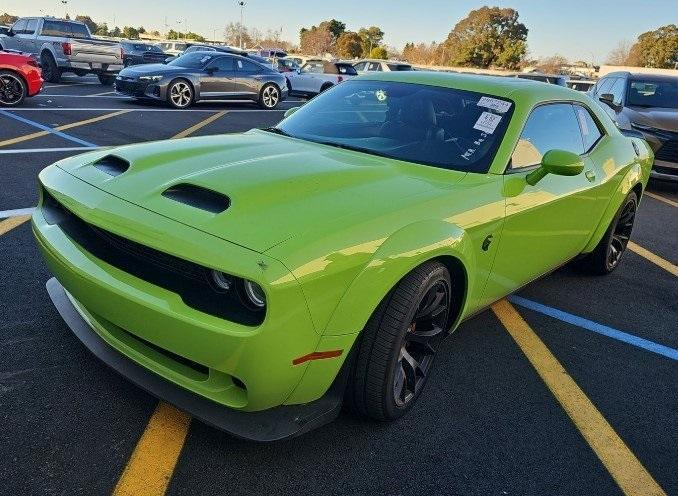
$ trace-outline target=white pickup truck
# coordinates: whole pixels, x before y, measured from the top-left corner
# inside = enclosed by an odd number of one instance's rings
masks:
[[[307,96],[314,96],[349,78],[356,76],[357,72],[350,63],[338,62],[332,62],[321,60],[309,60],[298,71],[286,72],[283,73],[287,79],[288,90],[292,94]]]
[[[87,26],[83,22],[46,17],[25,17],[16,21],[6,34],[0,34],[0,50],[14,50],[34,55],[39,60],[42,67],[43,80],[57,83],[64,72],[71,72],[80,76],[90,73],[96,74],[102,84],[112,85],[115,80],[115,75],[123,66],[121,45],[117,42],[93,38]]]

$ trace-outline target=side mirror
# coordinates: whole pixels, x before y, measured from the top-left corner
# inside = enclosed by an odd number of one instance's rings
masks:
[[[284,114],[284,118],[286,118],[290,116],[297,111],[300,107],[296,106],[298,107],[293,107],[286,110]]]
[[[605,93],[600,95],[599,100],[614,109],[616,110],[620,107],[614,102],[614,94]]]
[[[563,150],[554,149],[549,151],[543,155],[540,166],[526,176],[526,182],[530,185],[535,185],[548,174],[552,174],[562,176],[575,176],[579,174],[583,171],[584,164],[580,156],[574,153]]]
[[[11,37],[15,36],[15,32],[11,29],[7,31],[6,35],[10,37]]]

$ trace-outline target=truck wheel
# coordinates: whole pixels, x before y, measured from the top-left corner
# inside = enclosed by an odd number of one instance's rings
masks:
[[[435,353],[445,334],[451,303],[452,282],[447,268],[439,262],[426,262],[405,276],[384,299],[367,323],[358,344],[354,367],[349,377],[346,393],[346,406],[360,415],[382,421],[390,421],[399,418],[409,410],[420,394],[430,373]]]
[[[101,84],[105,86],[112,86],[115,81],[115,76],[111,75],[103,74],[98,74],[98,79],[100,83]]]
[[[42,76],[45,81],[52,83],[59,83],[61,78],[61,72],[58,67],[54,58],[49,52],[43,52],[40,59],[42,68]]]
[[[0,70],[0,106],[17,106],[21,104],[27,95],[27,87],[22,77],[15,73],[7,70]]]

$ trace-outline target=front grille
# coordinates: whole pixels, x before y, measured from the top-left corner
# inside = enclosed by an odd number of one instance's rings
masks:
[[[655,158],[659,160],[671,162],[678,163],[678,140],[668,140],[670,141],[665,141],[656,153]]]
[[[229,291],[215,289],[211,284],[210,269],[195,263],[155,249],[120,236],[86,222],[68,210],[44,189],[42,206],[45,218],[49,223],[59,225],[66,235],[90,254],[116,268],[143,280],[177,294],[187,306],[208,314],[247,326],[256,326],[264,321],[265,311],[252,310],[243,303],[236,287]],[[238,288],[242,285],[242,279],[233,277]]]
[[[140,83],[129,78],[125,78],[117,77],[115,83],[115,90],[122,93],[134,96],[144,96],[147,85],[146,83]]]

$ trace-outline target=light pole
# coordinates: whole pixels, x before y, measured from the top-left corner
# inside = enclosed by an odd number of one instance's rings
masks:
[[[61,0],[61,3],[64,7],[64,11],[65,15],[64,18],[68,17],[67,11],[66,10],[66,6],[68,2],[68,0]]]
[[[242,51],[243,48],[243,32],[244,26],[243,22],[244,8],[246,4],[246,2],[242,1],[238,1],[237,4],[240,8],[240,16],[239,37],[239,46]]]

